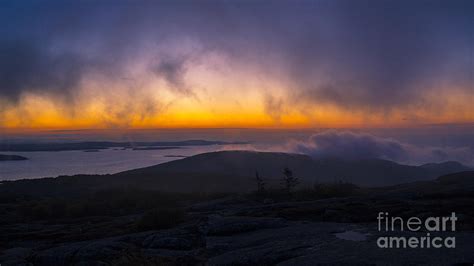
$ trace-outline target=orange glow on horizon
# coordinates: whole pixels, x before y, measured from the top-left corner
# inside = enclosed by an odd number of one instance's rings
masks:
[[[198,71],[198,77],[193,84],[200,84],[200,89],[194,89],[192,94],[188,94],[168,88],[163,84],[152,81],[138,92],[130,92],[120,87],[120,84],[110,84],[110,89],[104,92],[98,88],[104,85],[100,82],[89,82],[74,102],[63,102],[51,96],[30,94],[24,95],[18,103],[9,105],[0,110],[0,128],[14,130],[29,129],[33,130],[48,129],[103,129],[206,128],[279,128],[283,129],[314,128],[356,128],[391,127],[410,127],[426,124],[474,123],[474,111],[472,105],[474,96],[455,89],[437,91],[430,95],[426,95],[424,104],[409,105],[383,110],[364,108],[349,108],[335,104],[300,101],[289,97],[290,90],[281,83],[265,81],[261,88],[257,79],[247,79],[239,85],[238,80],[234,80],[231,87],[225,87],[225,78],[212,78]]]
[[[296,111],[282,114],[277,118],[273,117],[260,108],[228,110],[209,108],[184,108],[174,107],[152,116],[144,117],[140,114],[132,113],[125,116],[106,114],[107,110],[94,108],[85,108],[80,114],[64,112],[48,104],[32,105],[28,108],[7,110],[4,114],[1,128],[8,129],[88,129],[129,128],[133,129],[162,128],[284,128],[290,129],[323,127],[332,128],[343,128],[400,127],[430,124],[469,123],[474,122],[472,114],[465,112],[447,112],[442,115],[436,116],[420,111],[411,113],[413,119],[406,118],[406,112],[394,111],[388,115],[386,114],[369,113],[361,111],[347,112],[334,107],[320,108],[314,110]]]

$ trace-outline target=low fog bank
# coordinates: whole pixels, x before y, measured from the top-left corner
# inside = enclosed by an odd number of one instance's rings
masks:
[[[262,139],[243,145],[228,145],[219,150],[244,150],[294,153],[308,155],[314,158],[337,158],[353,160],[364,159],[383,159],[405,164],[416,165],[431,163],[439,163],[449,161],[456,161],[468,166],[474,167],[474,132],[472,127],[466,127],[456,131],[448,128],[429,127],[413,129],[374,129],[370,130],[352,129],[325,129],[294,131],[287,131],[286,139],[280,132],[273,135],[268,131],[266,141]]]
[[[433,162],[453,161],[457,161],[470,166],[474,166],[474,150],[473,146],[456,147],[450,146],[439,147],[437,146],[420,146],[400,141],[393,138],[380,137],[372,134],[364,133],[358,133],[347,131],[338,131],[331,130],[313,134],[305,140],[291,140],[282,148],[289,152],[305,154],[315,158],[332,157],[351,159],[360,159],[377,158],[410,164],[421,164]]]

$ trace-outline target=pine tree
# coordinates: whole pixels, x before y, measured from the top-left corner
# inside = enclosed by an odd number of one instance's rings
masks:
[[[265,183],[261,177],[260,176],[258,172],[259,171],[256,171],[255,180],[256,180],[257,188],[257,194],[261,195],[264,194],[265,190]]]
[[[284,174],[283,180],[283,184],[285,189],[288,194],[290,194],[295,186],[299,184],[299,182],[298,178],[294,177],[293,172],[287,167],[285,167],[283,171],[283,176]]]

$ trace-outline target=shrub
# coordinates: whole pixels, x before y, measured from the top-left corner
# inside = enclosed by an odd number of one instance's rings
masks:
[[[286,190],[277,190],[279,189],[267,190],[265,192],[265,198],[270,199],[276,201],[283,201],[294,200],[299,201],[314,200],[326,198],[339,197],[346,197],[355,195],[358,193],[362,193],[359,187],[351,183],[344,182],[340,182],[328,183],[318,183],[311,187],[306,187],[296,190],[289,194]],[[248,196],[250,196],[254,199],[259,199],[258,195],[252,194]]]

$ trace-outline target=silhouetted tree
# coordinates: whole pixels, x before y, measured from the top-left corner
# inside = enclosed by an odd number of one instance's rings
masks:
[[[261,195],[264,194],[265,190],[265,183],[261,177],[260,176],[258,172],[259,171],[256,171],[255,180],[256,180],[257,190],[257,194]]]
[[[290,194],[295,186],[298,185],[299,181],[298,178],[297,178],[293,176],[293,172],[287,167],[285,167],[283,171],[283,176],[284,174],[283,180],[283,184],[288,194]]]

